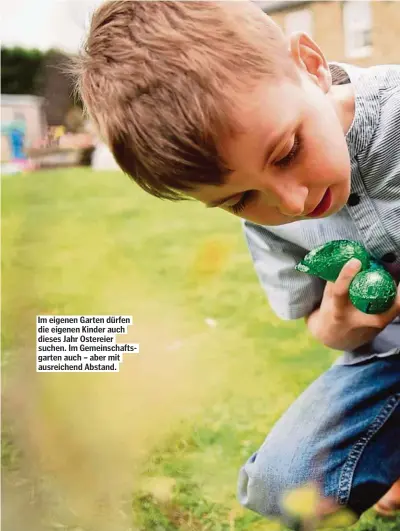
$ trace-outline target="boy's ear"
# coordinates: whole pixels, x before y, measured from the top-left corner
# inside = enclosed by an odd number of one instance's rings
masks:
[[[295,32],[289,38],[289,52],[297,67],[306,74],[326,93],[328,92],[332,84],[332,78],[328,64],[323,53],[318,46],[306,33],[300,32]]]

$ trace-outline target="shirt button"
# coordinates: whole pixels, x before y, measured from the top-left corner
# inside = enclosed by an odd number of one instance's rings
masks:
[[[396,255],[392,252],[388,252],[390,253],[386,253],[382,258],[382,261],[389,263],[392,263],[396,261]]]
[[[358,204],[359,204],[360,200],[360,196],[356,193],[351,193],[348,199],[348,200],[347,204],[350,206],[354,206]]]

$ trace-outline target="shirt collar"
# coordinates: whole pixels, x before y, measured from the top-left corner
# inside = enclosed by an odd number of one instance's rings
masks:
[[[337,66],[346,72],[354,88],[355,94],[355,114],[351,125],[346,135],[346,140],[351,160],[353,159],[369,145],[380,118],[380,99],[379,94],[380,84],[377,76],[373,69],[359,67],[343,63],[329,63]],[[335,81],[335,73],[336,69],[332,69],[332,73],[333,81]]]

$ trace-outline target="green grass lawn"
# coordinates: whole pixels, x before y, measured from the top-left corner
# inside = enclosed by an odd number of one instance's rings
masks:
[[[330,366],[337,353],[321,347],[309,337],[302,321],[281,322],[272,314],[255,276],[238,220],[217,209],[209,210],[192,202],[175,204],[148,197],[119,172],[94,173],[87,169],[70,169],[3,178],[2,187],[2,333],[3,361],[3,463],[7,472],[11,520],[21,513],[17,484],[36,484],[30,495],[45,516],[38,529],[117,531],[279,530],[279,525],[240,508],[235,498],[238,468],[262,442],[274,422],[309,383]],[[38,375],[34,372],[35,320],[36,314],[121,314],[134,316],[130,339],[140,343],[140,356],[125,361],[118,375]],[[119,510],[127,523],[92,525],[90,517],[67,505],[84,498],[100,484],[100,491],[117,490],[127,503]],[[353,529],[359,531],[400,529],[400,520],[386,522],[367,513]],[[113,512],[116,501],[105,505]]]

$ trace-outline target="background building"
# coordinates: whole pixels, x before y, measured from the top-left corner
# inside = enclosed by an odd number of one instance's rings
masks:
[[[24,137],[24,146],[28,148],[32,146],[37,139],[42,137],[45,133],[47,126],[44,108],[44,98],[31,95],[27,95],[1,94],[1,125],[2,141],[1,160],[5,161],[12,158],[10,142],[10,132],[16,128],[22,130]]]
[[[299,0],[287,1],[271,0],[273,1],[256,2],[287,34],[297,31],[304,31],[312,37],[323,51],[328,61],[346,62],[362,66],[379,64],[400,63],[400,48],[399,44],[400,26],[400,2],[381,0],[368,1],[362,0],[329,1],[323,0]]]

